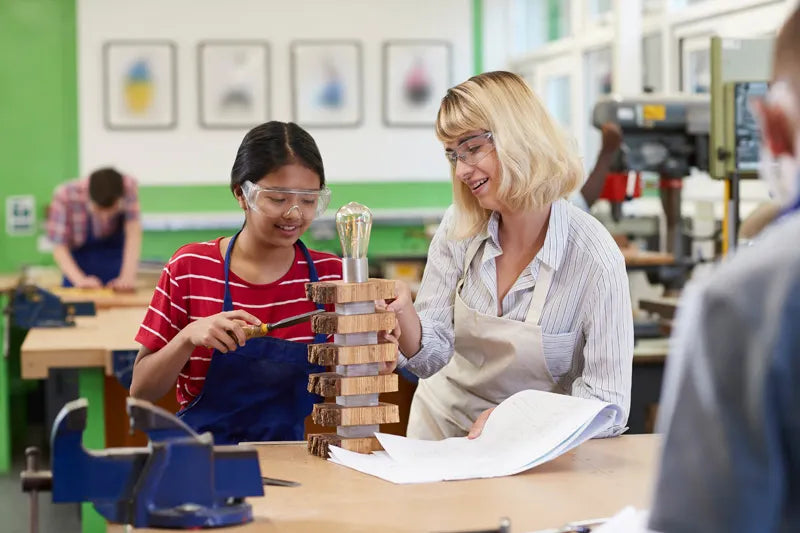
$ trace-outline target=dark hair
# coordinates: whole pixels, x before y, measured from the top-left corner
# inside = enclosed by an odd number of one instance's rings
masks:
[[[91,201],[100,207],[105,208],[111,207],[124,195],[123,176],[113,168],[108,167],[99,169],[91,173],[89,177],[89,194]]]
[[[271,121],[255,127],[246,134],[240,145],[232,168],[230,186],[232,192],[245,181],[257,182],[266,175],[289,164],[299,164],[315,172],[319,176],[321,189],[325,184],[325,178],[322,160],[318,147],[310,134],[298,125],[290,122]]]

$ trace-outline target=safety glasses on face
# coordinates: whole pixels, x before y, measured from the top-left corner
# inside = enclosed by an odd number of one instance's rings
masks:
[[[445,150],[445,156],[454,168],[459,160],[471,166],[477,165],[483,158],[494,150],[493,136],[492,132],[486,132],[470,137],[461,142],[454,150]]]
[[[321,215],[326,209],[330,201],[331,190],[325,187],[318,189],[295,189],[262,187],[246,180],[242,185],[243,194],[248,206],[255,211],[273,216],[287,216],[291,211],[297,209],[306,219]]]

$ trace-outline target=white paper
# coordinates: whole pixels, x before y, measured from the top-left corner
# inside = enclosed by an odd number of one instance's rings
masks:
[[[649,512],[645,510],[638,510],[631,506],[627,506],[604,524],[595,530],[593,529],[597,533],[655,533],[647,528],[647,523],[649,516]]]
[[[396,483],[420,483],[440,481],[504,476],[524,471],[553,459],[612,426],[622,424],[622,411],[618,406],[597,400],[585,399],[541,391],[527,390],[516,394],[501,403],[491,414],[479,438],[470,440],[465,437],[451,438],[439,441],[426,441],[379,433],[375,434],[385,450],[368,455],[349,452],[337,447],[330,447],[330,461]]]

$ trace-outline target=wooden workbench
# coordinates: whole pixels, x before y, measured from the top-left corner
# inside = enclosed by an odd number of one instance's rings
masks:
[[[133,291],[127,292],[118,292],[108,289],[85,289],[56,287],[46,289],[57,295],[65,303],[84,301],[94,301],[96,309],[108,309],[130,307],[142,309],[146,309],[150,302],[153,294],[154,288],[138,288]]]
[[[483,530],[497,527],[501,517],[509,517],[513,531],[524,532],[559,526],[570,521],[611,516],[627,505],[648,509],[660,440],[653,434],[590,441],[554,460],[524,473],[508,477],[411,485],[396,485],[309,455],[305,443],[257,445],[262,475],[301,482],[301,487],[265,487],[265,497],[250,499],[255,517],[254,523],[218,531],[249,533],[261,532],[392,533]],[[136,529],[141,533],[150,530]]]
[[[98,310],[97,315],[88,317],[75,317],[75,327],[49,328],[34,328],[29,331],[21,347],[21,374],[24,379],[46,379],[51,369],[77,369],[79,373],[79,396],[87,399],[89,403],[87,426],[83,436],[84,445],[88,448],[99,449],[108,447],[143,446],[148,441],[142,433],[131,435],[125,405],[126,390],[113,374],[112,361],[112,352],[119,350],[131,351],[138,350],[139,346],[134,339],[147,307],[133,307]],[[105,524],[89,504],[83,504],[83,533],[105,531]],[[178,407],[173,390],[157,404],[175,413]]]
[[[51,368],[82,368],[91,367],[104,369],[105,375],[112,375],[111,352],[115,350],[136,350],[138,346],[134,339],[145,312],[145,307],[135,307],[99,310],[96,316],[82,317],[75,317],[76,326],[72,327],[54,328],[32,328],[21,346],[21,374],[24,379],[46,379]]]

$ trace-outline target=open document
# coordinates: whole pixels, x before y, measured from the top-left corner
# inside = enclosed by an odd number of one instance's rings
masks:
[[[491,414],[479,438],[471,440],[463,437],[434,441],[417,440],[381,433],[375,434],[385,450],[368,454],[350,452],[334,446],[330,447],[330,461],[396,483],[420,483],[450,480],[506,476],[524,471],[551,460],[611,427],[622,423],[622,411],[618,406],[597,400],[585,399],[541,391],[528,390],[517,393],[500,404]]]

